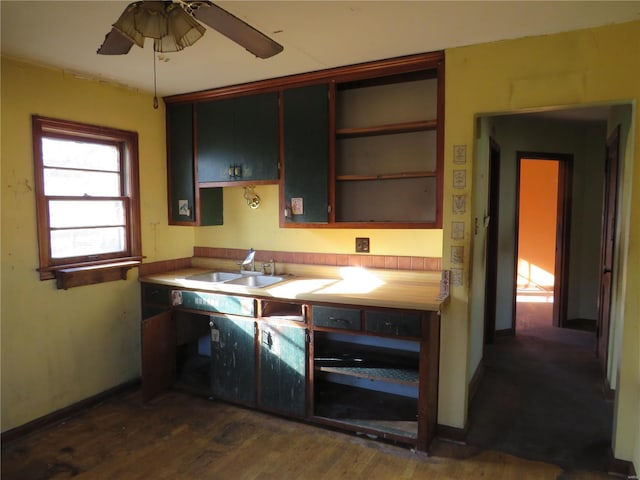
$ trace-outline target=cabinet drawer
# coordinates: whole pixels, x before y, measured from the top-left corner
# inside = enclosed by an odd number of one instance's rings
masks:
[[[187,308],[209,312],[232,314],[253,317],[255,316],[255,300],[252,298],[205,292],[174,290],[172,295],[173,299],[173,306],[181,306]]]
[[[170,306],[171,288],[164,286],[152,284],[142,284],[142,300],[143,304],[150,304],[155,305]]]
[[[421,337],[421,314],[417,312],[374,311],[367,311],[365,315],[365,329],[367,332],[386,335],[413,337]]]
[[[351,308],[341,308],[318,306],[314,306],[312,310],[313,321],[314,327],[324,327],[349,330],[360,330],[361,326],[361,312],[359,309]]]

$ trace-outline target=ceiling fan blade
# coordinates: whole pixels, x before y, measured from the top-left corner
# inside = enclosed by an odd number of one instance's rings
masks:
[[[283,50],[283,46],[276,42],[242,20],[214,4],[210,2],[195,1],[190,4],[192,13],[198,20],[226,36],[255,55],[260,58],[268,58],[277,54]]]
[[[116,55],[127,54],[130,50],[133,44],[134,43],[113,27],[112,29],[105,37],[104,41],[97,51],[98,54],[107,55]]]

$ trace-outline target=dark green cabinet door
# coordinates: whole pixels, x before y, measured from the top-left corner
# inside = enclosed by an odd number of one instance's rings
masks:
[[[215,396],[222,399],[247,405],[255,405],[256,391],[255,358],[255,324],[253,319],[231,318],[219,316],[210,316],[212,351],[212,391]]]
[[[193,148],[193,115],[192,104],[168,104],[166,110],[167,136],[168,168],[169,202],[169,223],[172,224],[196,221],[195,195],[195,178]]]
[[[283,95],[284,196],[288,215],[285,222],[294,223],[328,223],[329,187],[329,106],[327,85],[316,85],[286,90]],[[291,211],[291,198],[302,198],[303,213],[294,216]]]
[[[215,182],[273,180],[278,180],[278,93],[266,93],[205,102],[197,104],[197,134],[198,182]]]
[[[222,188],[216,188],[200,189],[198,200],[194,163],[193,134],[193,104],[168,104],[166,111],[167,133],[169,208],[169,224],[206,225],[223,225],[223,209]]]
[[[280,325],[270,325],[262,324],[260,328],[260,405],[263,409],[301,417],[305,415],[306,395],[306,329],[300,327]]]

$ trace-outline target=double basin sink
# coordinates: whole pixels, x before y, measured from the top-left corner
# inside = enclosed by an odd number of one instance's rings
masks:
[[[186,280],[213,283],[223,283],[229,285],[236,285],[254,288],[263,288],[285,280],[285,277],[262,274],[257,272],[238,273],[218,271],[213,271],[193,275],[186,277]]]

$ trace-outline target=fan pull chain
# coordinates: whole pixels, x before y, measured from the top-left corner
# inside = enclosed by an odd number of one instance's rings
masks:
[[[154,90],[153,107],[154,109],[158,109],[157,87],[156,70],[156,54],[155,49],[152,49],[153,59],[154,59],[153,63],[154,81]]]

